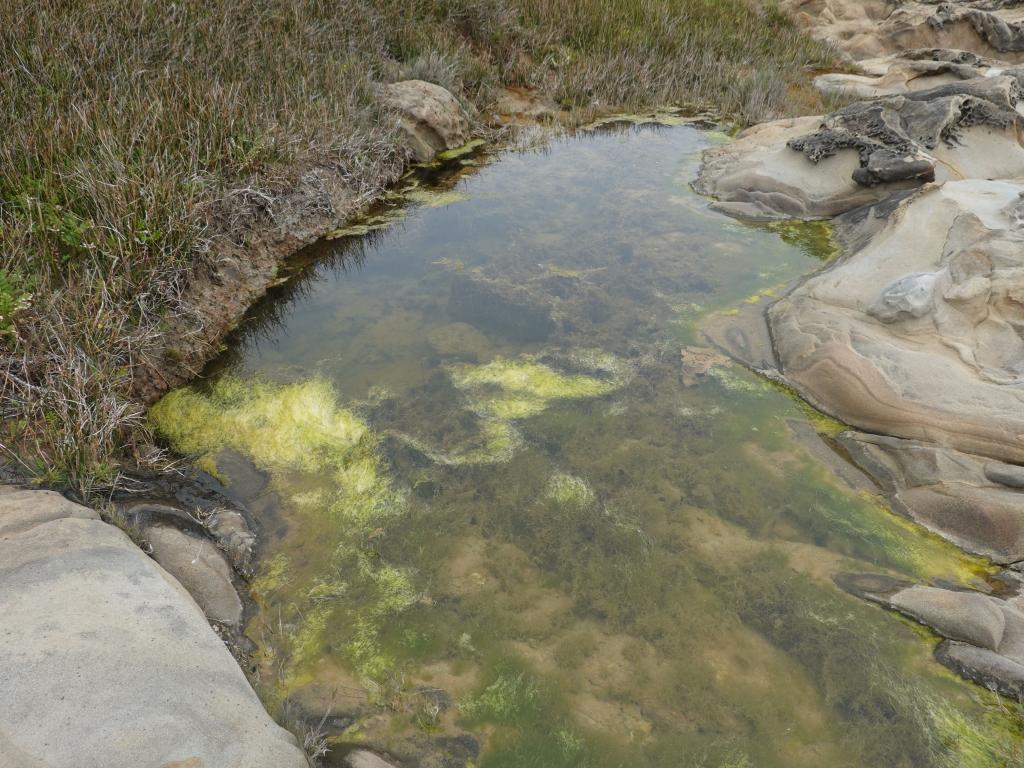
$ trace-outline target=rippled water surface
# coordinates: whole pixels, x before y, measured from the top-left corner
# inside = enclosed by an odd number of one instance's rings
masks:
[[[830,576],[854,569],[968,584],[984,576],[985,567],[892,515],[875,497],[838,479],[826,441],[838,426],[804,408],[785,392],[696,345],[700,320],[762,295],[815,268],[831,248],[822,227],[753,227],[721,217],[689,189],[702,148],[722,137],[685,127],[607,130],[556,141],[544,151],[507,152],[483,165],[467,165],[441,187],[418,186],[368,224],[382,228],[321,243],[297,259],[296,276],[262,307],[205,380],[165,397],[152,416],[165,436],[248,505],[263,528],[265,557],[251,589],[260,609],[249,625],[264,699],[276,715],[327,733],[334,761],[353,744],[368,743],[412,764],[431,766],[780,766],[998,766],[1011,750],[1013,715],[930,660],[934,640],[922,630],[838,591]]]

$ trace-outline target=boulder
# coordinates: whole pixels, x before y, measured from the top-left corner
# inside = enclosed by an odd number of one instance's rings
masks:
[[[236,628],[241,625],[243,606],[232,581],[231,569],[221,551],[207,538],[190,535],[170,526],[154,525],[145,529],[142,535],[151,548],[153,558],[169,573],[181,583],[203,610],[208,619]]]
[[[4,705],[0,709],[0,763],[6,768],[132,768],[143,765],[207,768],[307,768],[307,760],[291,735],[271,721],[239,667],[189,594],[121,531],[73,508],[66,517],[41,509],[48,503],[63,504],[51,494],[32,496],[0,495],[0,521],[34,507],[40,510],[38,523],[0,541],[0,684]]]
[[[469,141],[471,130],[470,119],[454,95],[441,86],[421,80],[407,80],[384,86],[382,90],[384,103],[398,115],[399,125],[407,136],[416,159],[423,163],[431,160],[437,153],[463,146]]]
[[[890,599],[890,607],[930,627],[944,637],[967,642],[979,647],[995,651],[1002,640],[1005,626],[1005,618],[996,601],[988,596],[975,592],[962,592],[916,585],[895,593]]]

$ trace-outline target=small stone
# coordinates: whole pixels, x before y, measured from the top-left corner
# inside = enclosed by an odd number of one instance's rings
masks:
[[[155,525],[144,529],[143,535],[152,548],[153,558],[166,570],[180,582],[202,608],[208,619],[234,627],[240,626],[242,615],[242,604],[231,578],[231,570],[220,550],[208,539],[191,536],[169,526]]]

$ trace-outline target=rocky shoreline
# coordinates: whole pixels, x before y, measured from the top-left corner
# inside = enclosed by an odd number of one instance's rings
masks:
[[[1024,562],[1024,318],[1024,106],[1022,102],[1024,26],[1014,2],[869,3],[829,0],[788,4],[787,11],[853,57],[867,57],[861,74],[824,74],[815,79],[818,89],[855,101],[826,116],[771,122],[744,131],[734,143],[708,151],[696,189],[717,199],[716,208],[739,219],[831,219],[843,254],[825,269],[797,283],[779,301],[764,300],[732,317],[712,318],[705,330],[710,341],[748,366],[787,383],[813,405],[853,427],[837,440],[852,462],[872,476],[898,511],[962,548],[1006,567],[993,594],[936,586],[888,583],[876,576],[849,574],[836,579],[841,587],[924,623],[945,639],[935,657],[957,673],[1014,699],[1024,693],[1024,615],[1018,594]]]

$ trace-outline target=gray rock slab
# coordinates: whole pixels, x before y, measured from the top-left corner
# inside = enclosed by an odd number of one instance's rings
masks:
[[[180,766],[192,768],[307,768],[307,761],[289,733],[272,722],[238,666],[189,594],[120,530],[71,509],[72,516],[41,523],[19,534],[0,540],[0,762],[1,768],[126,768]]]

